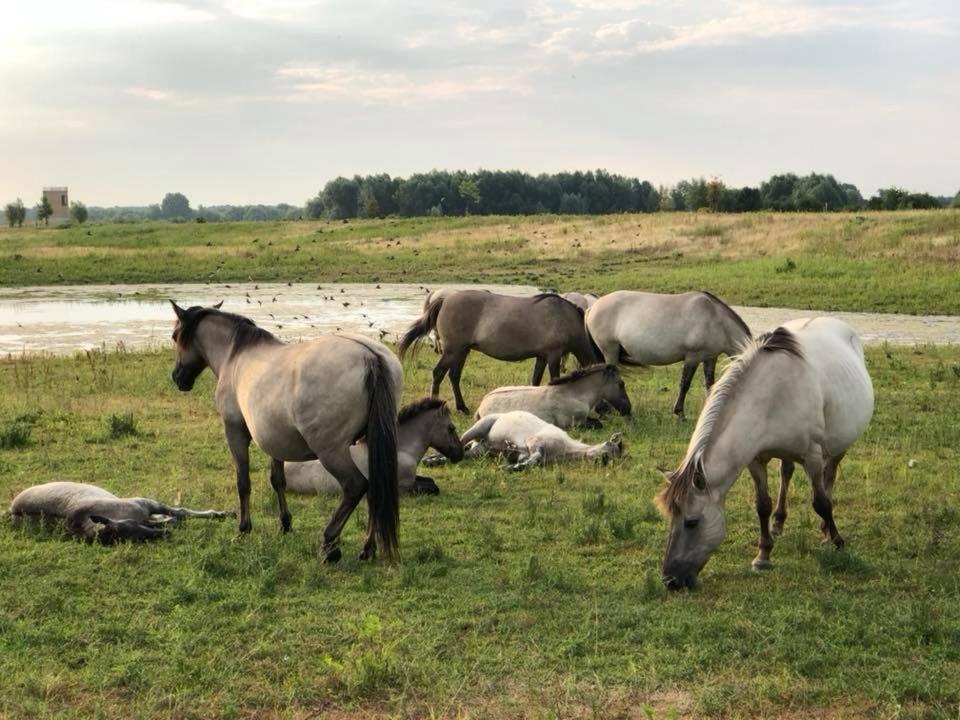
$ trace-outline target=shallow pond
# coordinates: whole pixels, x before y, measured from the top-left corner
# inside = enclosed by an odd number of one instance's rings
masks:
[[[185,306],[225,301],[224,309],[247,316],[285,340],[296,340],[338,330],[358,332],[393,340],[421,311],[427,287],[413,284],[233,284],[62,286],[23,288],[0,288],[0,350],[2,354],[45,351],[59,354],[100,347],[110,350],[120,347],[131,349],[168,345],[174,317],[167,297]],[[960,343],[960,317],[834,312],[857,328],[867,343]],[[809,311],[780,308],[734,307],[755,331],[771,328],[788,319],[816,314]],[[452,285],[448,286],[479,288],[516,295],[531,295],[538,291],[535,287],[508,285]]]

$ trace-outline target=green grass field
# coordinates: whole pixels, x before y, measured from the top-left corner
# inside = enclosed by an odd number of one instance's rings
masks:
[[[729,536],[703,572],[698,591],[668,595],[658,581],[665,525],[650,503],[662,480],[654,466],[678,462],[692,426],[670,416],[678,369],[629,373],[635,416],[580,435],[596,439],[622,429],[629,454],[606,467],[575,465],[507,476],[491,461],[434,469],[441,496],[402,500],[400,564],[364,564],[356,560],[366,513],[359,511],[344,530],[345,561],[330,567],[317,561],[320,534],[334,499],[293,498],[294,533],[281,536],[263,455],[254,452],[254,533],[237,539],[235,521],[193,521],[154,545],[102,548],[37,531],[0,526],[0,715],[8,717],[414,717],[418,718],[775,717],[955,718],[960,708],[960,492],[958,488],[960,348],[871,348],[867,361],[877,389],[877,413],[864,438],[849,452],[836,487],[836,517],[848,547],[840,553],[820,544],[808,487],[800,477],[792,484],[786,534],[774,550],[775,569],[761,575],[750,570],[757,534],[750,481],[741,477],[728,498]],[[35,357],[0,361],[0,500],[28,485],[56,478],[96,482],[122,494],[146,495],[195,507],[237,508],[232,467],[212,401],[213,378],[207,372],[190,395],[177,392],[169,378],[173,351],[156,353],[82,354],[72,358]],[[464,389],[473,407],[487,388],[526,379],[529,364],[502,364],[473,355],[464,372]],[[426,349],[407,366],[405,401],[422,395],[434,357]],[[699,376],[687,408],[692,414],[704,398]]]
[[[652,215],[423,218],[340,222],[92,224],[67,228],[0,228],[0,286],[102,283],[239,281],[372,282],[502,282],[602,292],[623,288],[675,291],[703,287],[732,303],[819,309],[869,310],[920,313],[960,313],[960,293],[955,292],[960,258],[960,210],[937,210],[888,213],[760,213],[737,215],[662,213]]]

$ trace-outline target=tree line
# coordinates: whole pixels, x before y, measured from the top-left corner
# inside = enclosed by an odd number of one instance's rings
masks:
[[[403,178],[382,174],[333,178],[303,206],[282,203],[275,205],[223,205],[191,207],[188,197],[178,192],[167,193],[160,203],[145,206],[87,207],[82,203],[71,203],[72,221],[127,222],[166,220],[175,222],[266,221],[326,218],[333,219],[428,216],[563,214],[597,214],[707,210],[726,213],[761,211],[833,211],[921,209],[960,206],[960,192],[953,198],[914,192],[895,187],[882,189],[866,200],[854,184],[838,182],[833,175],[814,173],[802,176],[791,173],[773,175],[757,187],[728,187],[720,178],[692,178],[673,185],[655,187],[648,181],[598,170],[533,175],[519,171],[432,171]],[[12,228],[29,217],[46,224],[53,210],[44,196],[34,209],[28,210],[20,199],[5,206],[5,219]]]

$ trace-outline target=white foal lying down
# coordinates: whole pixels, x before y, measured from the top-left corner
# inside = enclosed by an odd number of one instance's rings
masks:
[[[26,518],[45,519],[63,518],[70,533],[89,542],[97,541],[108,545],[122,540],[143,541],[158,538],[165,534],[164,527],[185,517],[222,518],[236,515],[231,512],[189,510],[185,508],[173,507],[142,497],[120,498],[95,485],[67,482],[52,482],[28,488],[15,497],[9,510],[15,522]]]
[[[605,462],[612,457],[618,457],[624,452],[621,433],[614,433],[608,441],[592,446],[571,438],[565,431],[526,411],[514,411],[506,413],[487,415],[478,421],[460,438],[465,448],[469,442],[475,443],[465,451],[465,456],[473,457],[485,453],[506,455],[512,464],[506,468],[511,471],[522,470],[532,465],[578,458],[585,458]]]
[[[491,414],[521,410],[529,412],[545,421],[562,428],[578,425],[599,428],[602,423],[589,415],[599,404],[605,401],[624,416],[631,413],[631,405],[618,370],[614,365],[595,365],[549,381],[547,386],[507,386],[490,391],[482,400],[476,415],[478,419]]]

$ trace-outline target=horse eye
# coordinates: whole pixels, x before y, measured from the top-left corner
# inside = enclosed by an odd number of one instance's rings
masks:
[[[689,517],[684,519],[684,527],[688,529],[695,529],[698,525],[700,518],[698,517]]]

